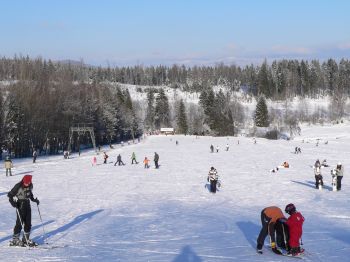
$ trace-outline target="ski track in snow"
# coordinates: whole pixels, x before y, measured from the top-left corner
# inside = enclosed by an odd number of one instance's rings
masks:
[[[0,261],[129,261],[133,262],[142,261],[290,261],[291,258],[277,256],[266,250],[262,256],[255,253],[256,239],[260,230],[260,212],[265,206],[276,205],[283,209],[287,203],[293,202],[305,217],[303,240],[306,251],[305,261],[347,261],[350,248],[350,233],[349,182],[347,170],[349,166],[350,126],[346,125],[320,127],[303,127],[301,136],[292,141],[274,141],[257,138],[257,145],[251,138],[239,137],[215,137],[171,136],[149,136],[140,143],[123,146],[115,145],[115,149],[102,148],[109,154],[108,164],[103,164],[102,152],[97,155],[97,166],[92,166],[91,162],[94,152],[90,150],[83,151],[80,157],[75,154],[69,160],[59,156],[45,157],[39,156],[36,163],[32,164],[32,159],[14,159],[13,177],[6,177],[3,169],[0,180]],[[40,209],[43,219],[46,236],[44,236],[36,205],[32,202],[32,238],[40,243],[47,243],[58,248],[46,249],[42,248],[32,249],[8,247],[15,221],[15,211],[8,202],[7,193],[27,172],[33,174],[34,193],[40,200]],[[312,166],[317,158],[326,159],[330,166],[322,169],[325,185],[323,191],[315,190]],[[339,160],[345,167],[342,191],[333,192],[330,185],[331,179],[330,171]],[[211,165],[218,169],[222,186],[215,195],[209,193],[206,178]],[[150,169],[144,169],[142,162],[145,156],[153,160],[154,151],[160,155],[160,169],[155,169],[152,161]],[[291,167],[280,169],[275,173],[269,172],[287,160]],[[116,156],[120,153],[126,166],[114,166]],[[221,147],[219,153],[210,153],[210,144]],[[134,150],[139,164],[131,165],[131,154]],[[302,154],[291,154],[296,146],[301,147]],[[224,151],[227,142],[230,146],[229,151]],[[268,238],[264,248],[268,249]],[[175,145],[177,139],[180,145]]]

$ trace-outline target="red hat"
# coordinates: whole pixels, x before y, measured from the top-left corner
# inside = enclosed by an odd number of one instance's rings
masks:
[[[25,175],[22,180],[23,184],[23,185],[27,186],[31,184],[32,180],[32,175]]]

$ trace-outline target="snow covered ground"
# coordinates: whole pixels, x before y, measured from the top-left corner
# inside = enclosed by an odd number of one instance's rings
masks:
[[[347,170],[350,170],[350,125],[343,124],[334,126],[302,127],[302,134],[293,141],[257,139],[256,145],[252,138],[236,137],[150,136],[138,143],[108,150],[109,158],[108,164],[103,164],[102,154],[98,155],[97,167],[91,164],[93,152],[87,151],[66,160],[61,156],[39,157],[35,165],[30,159],[14,160],[13,177],[6,177],[3,168],[0,178],[0,261],[182,261],[288,261],[293,258],[277,256],[266,249],[263,255],[255,254],[256,239],[260,229],[260,212],[265,206],[276,205],[283,209],[287,203],[293,202],[305,218],[303,240],[307,261],[347,261],[350,253],[350,184]],[[7,193],[27,172],[33,175],[34,193],[40,200],[40,210],[43,218],[46,237],[44,237],[36,205],[32,202],[32,238],[40,243],[48,242],[55,249],[33,249],[8,247],[15,221],[15,209],[8,203]],[[311,167],[317,158],[326,159],[330,167],[322,169],[326,187],[321,191],[315,189],[313,171]],[[330,171],[339,160],[345,167],[342,191],[332,193]],[[217,167],[223,187],[214,195],[208,192],[206,178],[210,166]],[[153,161],[150,169],[143,169],[142,160],[146,156],[152,159],[155,151],[160,155],[160,169],[154,169]],[[269,171],[287,160],[291,167],[273,174]],[[112,165],[120,152],[126,165],[121,167]],[[134,150],[140,164],[131,166],[130,156]],[[210,144],[221,147],[219,153],[209,153]],[[293,154],[296,146],[301,148],[302,154]],[[224,151],[227,142],[230,146],[229,151]],[[180,145],[175,145],[177,139]]]

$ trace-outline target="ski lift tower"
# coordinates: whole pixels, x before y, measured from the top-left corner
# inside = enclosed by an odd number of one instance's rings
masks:
[[[82,123],[78,124],[74,125],[76,126],[71,126],[69,132],[69,139],[68,150],[70,153],[71,149],[71,145],[74,133],[75,132],[77,133],[78,137],[78,138],[86,133],[89,133],[90,135],[95,152],[97,152],[95,140],[95,138],[93,126],[92,124]]]

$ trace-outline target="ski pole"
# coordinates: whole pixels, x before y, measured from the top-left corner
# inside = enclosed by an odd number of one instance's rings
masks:
[[[25,232],[24,227],[24,223],[23,223],[18,209],[16,206],[17,217],[18,215],[19,220],[24,232],[24,237],[27,244],[28,249],[29,247],[29,240],[28,240],[26,235]]]
[[[43,222],[39,207],[38,203],[37,206],[37,207],[41,223],[42,226],[44,239],[46,239],[46,235]],[[45,244],[48,244],[46,241]]]

